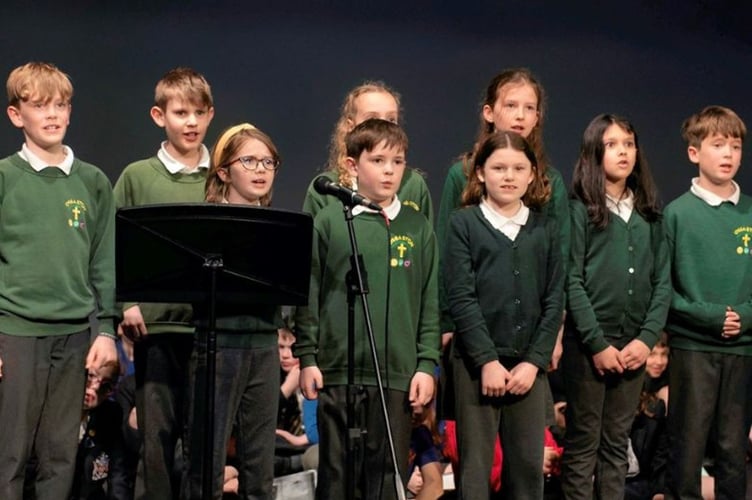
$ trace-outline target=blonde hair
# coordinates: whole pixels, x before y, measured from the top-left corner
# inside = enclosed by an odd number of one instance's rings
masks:
[[[221,203],[226,197],[228,186],[219,176],[219,170],[228,168],[231,162],[248,139],[256,139],[265,145],[271,153],[273,158],[279,163],[280,157],[277,149],[269,136],[249,123],[243,123],[230,127],[221,133],[212,149],[210,166],[205,186],[205,201],[213,203]],[[270,206],[272,197],[271,190],[259,200],[261,206]]]
[[[327,170],[338,173],[338,181],[341,185],[352,188],[353,180],[346,166],[345,159],[348,155],[346,151],[345,138],[352,128],[350,124],[357,114],[355,103],[356,99],[366,93],[385,93],[390,95],[395,99],[398,109],[398,118],[401,113],[400,95],[381,81],[366,81],[349,92],[342,103],[340,117],[335,126],[330,142],[329,157],[327,165]]]
[[[10,74],[6,83],[9,105],[17,106],[22,102],[27,102],[31,99],[38,98],[46,102],[53,99],[58,93],[64,101],[70,101],[73,95],[73,87],[69,76],[50,63],[40,62],[30,62],[14,69]]]
[[[746,135],[746,126],[739,116],[731,109],[721,106],[709,106],[685,120],[682,126],[681,132],[684,139],[692,147],[699,148],[703,140],[708,137],[716,134],[720,134],[726,137],[738,138],[743,141]]]
[[[197,106],[203,105],[209,108],[213,107],[213,100],[210,85],[202,74],[190,68],[184,67],[178,67],[167,72],[158,82],[155,89],[155,105],[165,112],[168,101],[173,98],[178,98],[186,100]]]

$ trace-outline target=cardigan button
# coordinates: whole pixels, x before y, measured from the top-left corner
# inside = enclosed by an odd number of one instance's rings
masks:
[[[630,267],[628,270],[628,271],[630,274],[634,274],[634,268]]]

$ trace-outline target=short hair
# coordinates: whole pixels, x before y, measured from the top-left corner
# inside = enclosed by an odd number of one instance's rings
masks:
[[[526,206],[541,208],[549,199],[551,195],[551,188],[538,168],[538,161],[532,146],[527,140],[517,133],[509,131],[497,131],[487,136],[485,140],[480,143],[474,157],[474,164],[472,172],[468,175],[468,181],[462,195],[462,206],[478,205],[486,194],[485,186],[478,178],[476,173],[484,167],[487,160],[496,150],[507,149],[522,152],[530,162],[534,177],[522,199]]]
[[[346,96],[342,104],[339,118],[336,124],[330,140],[329,157],[327,165],[327,170],[338,173],[338,182],[342,185],[352,188],[352,180],[344,160],[347,156],[345,142],[345,138],[350,129],[348,120],[353,120],[358,111],[355,102],[361,95],[372,93],[384,93],[393,97],[397,105],[398,113],[398,121],[402,121],[401,95],[382,81],[373,81],[369,80],[353,88]]]
[[[169,100],[176,97],[181,99],[185,99],[195,105],[203,105],[207,107],[213,107],[213,100],[210,86],[204,76],[193,69],[186,67],[178,67],[167,72],[158,82],[155,89],[155,105],[164,111]]]
[[[681,129],[682,136],[689,146],[695,147],[699,147],[704,139],[715,134],[720,134],[727,137],[739,138],[743,141],[746,134],[746,126],[739,116],[733,110],[722,106],[715,105],[706,107],[699,112],[692,115],[683,122]]]
[[[281,159],[278,150],[269,136],[249,123],[243,123],[227,128],[221,133],[212,149],[210,157],[210,166],[205,186],[205,201],[215,203],[221,203],[226,196],[227,190],[227,185],[219,176],[218,171],[229,166],[230,162],[235,158],[245,142],[250,139],[256,139],[265,145],[271,153],[273,158],[279,163]],[[272,191],[259,199],[261,206],[267,206],[271,205]]]
[[[406,154],[408,147],[408,139],[406,134],[400,126],[394,123],[384,120],[376,118],[371,118],[358,125],[350,132],[345,137],[345,148],[347,156],[357,159],[365,151],[371,151],[383,142],[387,148],[397,148],[403,150]]]
[[[73,95],[73,87],[69,76],[50,63],[42,62],[30,62],[14,69],[10,74],[6,83],[9,105],[18,106],[20,102],[27,102],[31,99],[38,97],[44,101],[52,100],[58,93],[65,101],[70,101]]]

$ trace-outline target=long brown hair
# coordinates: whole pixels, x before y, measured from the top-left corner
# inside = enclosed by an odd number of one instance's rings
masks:
[[[634,194],[634,209],[649,222],[657,221],[660,217],[660,208],[657,189],[646,160],[639,143],[639,138],[632,124],[625,118],[611,114],[602,114],[595,117],[584,131],[579,157],[574,169],[572,187],[573,196],[585,205],[591,223],[598,229],[604,229],[608,224],[610,213],[606,203],[606,179],[602,164],[605,151],[603,140],[604,133],[612,125],[617,125],[626,132],[634,135],[636,148],[636,160],[632,173],[627,177],[626,185]]]
[[[486,194],[485,186],[478,177],[477,172],[483,169],[487,160],[497,149],[510,149],[524,153],[526,158],[530,161],[534,177],[522,199],[525,205],[534,208],[540,208],[547,203],[551,195],[551,187],[542,177],[537,166],[537,160],[532,147],[525,138],[515,132],[505,131],[499,131],[491,134],[480,144],[476,153],[473,157],[474,165],[472,172],[468,177],[467,183],[462,195],[462,206],[478,205]]]
[[[495,130],[495,123],[490,123],[484,118],[483,108],[487,105],[493,108],[498,99],[502,97],[501,92],[503,88],[509,84],[530,85],[535,93],[537,98],[538,121],[526,139],[535,154],[537,161],[537,171],[547,186],[549,182],[547,172],[548,160],[543,143],[543,135],[542,131],[545,117],[546,101],[545,89],[528,68],[511,68],[503,71],[492,78],[485,91],[480,106],[480,120],[478,132],[475,143],[471,151],[463,153],[459,158],[463,165],[463,170],[467,178],[470,178],[474,168],[473,158],[480,146]]]

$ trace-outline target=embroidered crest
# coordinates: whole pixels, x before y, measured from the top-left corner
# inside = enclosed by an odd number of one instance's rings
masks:
[[[85,215],[87,211],[86,205],[82,200],[74,199],[69,199],[64,203],[68,212],[68,227],[84,229],[86,226],[86,220]]]
[[[402,267],[409,268],[412,264],[412,256],[415,244],[409,236],[393,235],[390,241],[391,254],[390,265],[392,267]]]
[[[735,252],[739,255],[750,255],[750,244],[752,241],[752,227],[748,226],[741,226],[734,230],[734,234],[738,241],[738,245]]]
[[[103,452],[93,461],[92,480],[97,481],[108,477],[110,457],[104,452]]]
[[[403,206],[408,206],[414,209],[415,211],[420,212],[420,207],[415,201],[409,200],[403,200],[402,203]]]

